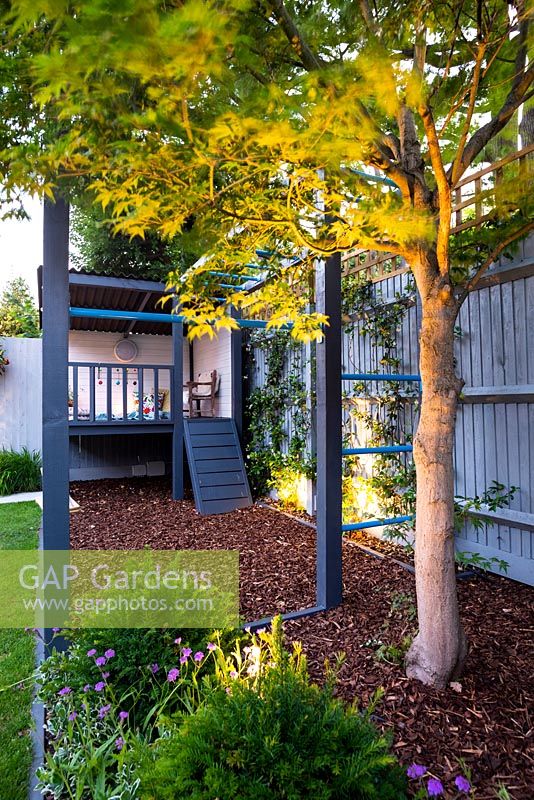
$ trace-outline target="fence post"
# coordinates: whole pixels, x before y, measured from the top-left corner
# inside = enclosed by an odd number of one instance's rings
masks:
[[[322,341],[317,344],[317,605],[329,609],[342,603],[342,453],[341,360],[341,255],[337,253],[316,264],[316,312],[326,314],[329,322]]]
[[[184,496],[183,457],[183,364],[183,322],[172,323],[172,340],[173,360],[172,383],[172,406],[173,428],[172,455],[172,492],[174,500],[182,500]],[[176,303],[173,310],[176,311]]]

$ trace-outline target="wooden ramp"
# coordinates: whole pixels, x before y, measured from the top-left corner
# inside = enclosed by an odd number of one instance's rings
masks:
[[[196,506],[199,512],[204,515],[224,513],[251,506],[252,500],[239,440],[234,419],[227,418],[184,418],[184,436],[188,461]]]

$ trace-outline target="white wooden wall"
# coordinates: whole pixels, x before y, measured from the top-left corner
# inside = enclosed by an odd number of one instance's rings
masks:
[[[215,412],[216,416],[227,417],[232,417],[231,376],[231,335],[230,331],[222,330],[215,338],[211,339],[207,336],[193,340],[193,363],[194,379],[201,372],[210,372],[215,369],[221,377],[219,393],[216,399]],[[184,365],[184,376],[186,374]]]
[[[112,371],[112,412],[120,415],[122,411],[122,365],[115,357],[113,351],[115,344],[123,337],[119,334],[113,333],[82,331],[71,331],[69,335],[69,361],[95,363],[116,364],[118,371]],[[139,349],[136,358],[126,366],[130,368],[137,364],[172,365],[172,338],[168,336],[144,335],[133,335],[129,337]],[[106,410],[106,387],[107,371],[103,369],[100,376],[96,375],[95,400],[95,411],[97,415]],[[89,370],[79,369],[79,409],[83,411],[89,409]],[[137,373],[129,368],[128,375],[128,412],[134,410],[134,394],[137,390]],[[151,393],[154,387],[153,373],[145,372],[143,390],[144,394]],[[170,389],[170,372],[161,371],[159,375],[159,389]],[[184,377],[189,374],[189,346],[184,342],[183,354],[184,358]],[[72,388],[72,375],[69,375],[69,383]]]
[[[0,342],[5,350],[10,363],[6,368],[5,374],[0,377],[0,448],[19,450],[24,447],[30,450],[41,450],[42,442],[42,386],[41,379],[42,345],[41,339],[17,338],[1,338]]]

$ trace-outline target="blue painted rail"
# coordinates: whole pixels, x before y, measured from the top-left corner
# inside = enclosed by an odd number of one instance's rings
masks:
[[[404,515],[380,520],[378,519],[373,519],[357,523],[342,524],[342,532],[347,532],[374,527],[379,527],[398,524],[411,521],[415,518],[414,515]]]
[[[364,373],[342,373],[341,377],[342,381],[402,381],[421,381],[421,376],[417,374],[400,374],[400,375]]]
[[[353,455],[381,453],[413,452],[413,445],[394,445],[370,447],[348,448],[342,449],[342,455],[346,456]]]
[[[148,312],[127,311],[108,309],[98,309],[71,307],[69,311],[71,317],[98,319],[108,319],[151,322],[172,323],[181,323],[188,320],[183,315]],[[263,329],[267,327],[268,322],[263,320],[236,319],[238,326],[244,328],[256,328]],[[287,323],[285,324],[276,328],[286,330],[293,328],[293,323]]]

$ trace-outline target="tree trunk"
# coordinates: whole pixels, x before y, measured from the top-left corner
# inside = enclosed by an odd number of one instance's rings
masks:
[[[429,292],[423,299],[423,315],[420,339],[420,368],[422,380],[422,406],[414,448],[417,482],[415,561],[419,631],[406,657],[406,675],[442,689],[460,674],[467,652],[467,643],[459,618],[456,583],[454,545],[454,490],[453,449],[457,404],[462,382],[455,374],[453,349],[456,308],[448,287],[437,292]]]

